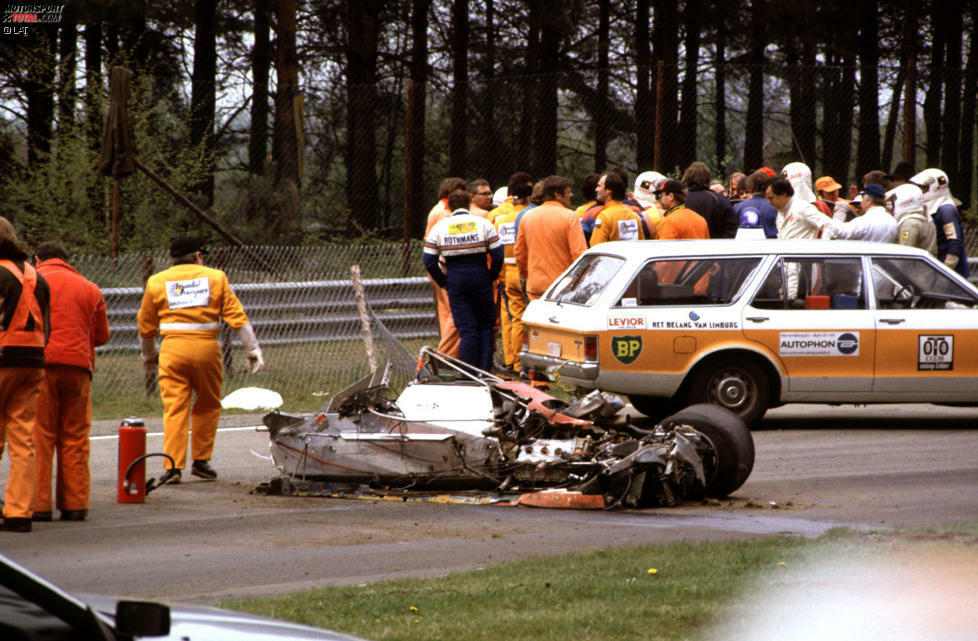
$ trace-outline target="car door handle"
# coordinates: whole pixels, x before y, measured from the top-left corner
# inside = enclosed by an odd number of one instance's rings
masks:
[[[879,322],[892,325],[902,324],[901,323],[905,322],[905,318],[881,318]]]
[[[747,317],[747,320],[753,322],[759,323],[761,322],[765,322],[769,320],[769,317],[762,317],[756,316],[758,317]]]

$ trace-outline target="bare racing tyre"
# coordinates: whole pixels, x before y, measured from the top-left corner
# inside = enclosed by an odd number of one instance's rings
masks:
[[[770,382],[762,367],[750,358],[736,358],[728,356],[703,364],[694,375],[690,385],[688,398],[691,404],[702,403],[710,403],[734,412],[749,426],[759,420],[768,408],[770,397]]]
[[[749,476],[753,468],[755,448],[750,431],[744,421],[734,413],[723,408],[707,404],[697,404],[682,410],[663,420],[660,425],[667,428],[683,425],[693,428],[703,439],[702,446],[697,448],[702,458],[706,482],[702,492],[692,493],[690,497],[702,496],[722,498],[739,489]]]
[[[635,409],[657,422],[663,418],[678,410],[679,406],[672,398],[630,394],[627,397]]]

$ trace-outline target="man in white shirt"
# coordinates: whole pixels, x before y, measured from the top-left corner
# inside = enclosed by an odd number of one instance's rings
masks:
[[[779,239],[793,239],[797,238],[810,239],[822,237],[822,231],[832,226],[832,220],[807,200],[797,194],[787,178],[777,178],[766,188],[765,195],[768,201],[778,212],[777,226]]]
[[[875,183],[869,183],[860,193],[860,209],[862,213],[856,218],[846,223],[834,225],[834,238],[891,243],[896,242],[898,234],[898,223],[885,207],[885,191],[882,185]]]

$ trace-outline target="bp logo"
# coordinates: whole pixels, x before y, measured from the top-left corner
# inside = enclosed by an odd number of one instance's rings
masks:
[[[611,347],[614,357],[622,363],[627,365],[634,361],[640,353],[642,348],[642,340],[641,336],[613,336],[611,342]]]

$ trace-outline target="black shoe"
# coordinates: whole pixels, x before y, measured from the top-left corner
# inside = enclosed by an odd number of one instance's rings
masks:
[[[83,521],[87,519],[88,509],[81,509],[79,510],[61,510],[60,520],[65,521]]]
[[[31,518],[23,517],[4,517],[2,523],[0,526],[0,530],[16,532],[31,532],[32,526]]]
[[[51,522],[53,519],[51,511],[35,511],[30,519],[35,522]]]
[[[218,476],[216,471],[212,468],[207,460],[194,460],[191,470],[191,474],[206,480],[216,480]]]
[[[181,481],[181,469],[173,468],[166,470],[155,484],[154,487],[156,487],[167,484],[179,484]]]

